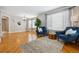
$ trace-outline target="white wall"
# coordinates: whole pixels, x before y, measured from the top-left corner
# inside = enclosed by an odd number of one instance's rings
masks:
[[[15,32],[15,29],[14,18],[13,16],[10,16],[9,21],[9,32]]]
[[[22,18],[18,18],[16,17],[14,21],[15,25],[15,32],[21,32],[26,31],[26,21],[22,21],[24,20]],[[22,24],[20,25],[16,24],[19,22]]]
[[[41,20],[42,24],[40,25],[45,26],[46,26],[46,15],[45,14],[42,14],[38,15],[38,18]]]
[[[11,16],[11,19],[9,21],[9,28],[10,32],[21,32],[26,31],[26,21],[22,21],[24,20],[20,17],[15,16]],[[19,22],[22,24],[20,25],[16,24]]]
[[[8,13],[4,11],[0,10],[0,31],[2,31],[2,16],[7,16],[9,19],[9,32],[21,32],[26,31],[26,21],[22,21],[24,20],[20,17],[11,15]],[[17,23],[18,22],[20,21],[21,23],[20,27]]]

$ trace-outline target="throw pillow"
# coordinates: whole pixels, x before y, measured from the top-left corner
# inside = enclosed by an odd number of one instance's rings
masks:
[[[38,28],[38,31],[41,32],[42,32],[42,28]]]
[[[67,30],[65,34],[67,35],[70,34],[74,34],[78,31],[70,29],[68,30]]]

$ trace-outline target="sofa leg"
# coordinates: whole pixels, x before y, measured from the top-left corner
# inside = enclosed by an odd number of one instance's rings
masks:
[[[75,41],[76,45],[79,45],[79,39]]]

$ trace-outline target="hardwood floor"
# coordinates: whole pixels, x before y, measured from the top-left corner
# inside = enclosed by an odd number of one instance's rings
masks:
[[[0,43],[0,52],[7,52],[7,53],[10,53],[10,52],[20,52],[21,50],[19,46],[22,44],[28,43],[28,40],[31,39],[29,38],[29,35],[32,35],[33,37],[35,35],[34,32],[31,33],[30,32],[20,32],[20,33],[6,33],[3,35],[2,42]],[[34,35],[33,35],[34,34]]]
[[[63,48],[63,52],[68,53],[79,53],[79,45],[78,45],[74,43],[65,43]]]
[[[2,41],[0,43],[0,52],[7,53],[17,53],[21,52],[20,44],[21,45],[22,44],[26,44],[32,39],[30,38],[34,39],[32,38],[37,38],[35,32],[20,32],[18,33],[4,33],[3,36]],[[77,46],[73,44],[69,43],[71,44],[65,44],[63,48],[63,52],[69,53],[72,52],[79,52],[79,46]],[[43,38],[38,38],[41,39]]]

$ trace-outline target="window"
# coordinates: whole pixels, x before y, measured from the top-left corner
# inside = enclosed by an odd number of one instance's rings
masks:
[[[36,28],[35,23],[36,20],[35,19],[33,20],[28,20],[28,28],[33,29],[31,28]]]
[[[62,30],[63,30],[68,26],[70,26],[69,15],[69,10],[65,10],[65,11],[60,12],[49,15],[47,15],[47,26],[48,30],[59,30],[57,31]]]
[[[47,26],[48,30],[52,30],[52,15],[48,15],[47,18]]]
[[[32,29],[30,28],[32,28],[31,24],[32,26],[31,20],[28,20],[28,28]]]
[[[32,20],[32,28],[36,28],[35,23],[36,20],[34,20],[36,19]]]

